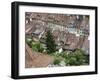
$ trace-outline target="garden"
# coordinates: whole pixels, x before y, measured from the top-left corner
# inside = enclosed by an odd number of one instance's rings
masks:
[[[34,41],[30,38],[28,38],[27,37],[26,42],[29,46],[31,48],[32,48],[33,51],[39,52],[43,54],[47,54],[54,57],[54,61],[52,65],[59,66],[73,66],[88,65],[89,63],[89,56],[85,54],[85,52],[81,49],[76,49],[76,50],[72,52],[67,50],[68,51],[64,51],[60,53],[56,50],[55,49],[55,44],[54,44],[52,39],[51,43],[49,42],[47,45],[49,46],[46,48],[45,49],[40,41]],[[49,36],[49,41],[50,41],[50,37]],[[52,48],[53,46],[53,50]]]

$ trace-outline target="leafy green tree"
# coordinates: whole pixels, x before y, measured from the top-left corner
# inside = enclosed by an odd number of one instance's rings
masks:
[[[65,57],[66,61],[65,59],[66,65],[72,66],[72,65],[76,66],[81,65],[89,64],[89,59],[87,58],[90,58],[86,55],[85,55],[84,51],[83,51],[80,49],[79,49],[74,52],[69,54]]]
[[[46,44],[47,50],[46,48],[47,52],[48,53],[50,53],[48,54],[55,52],[56,50],[56,46],[54,38],[50,30],[48,30],[46,34]]]

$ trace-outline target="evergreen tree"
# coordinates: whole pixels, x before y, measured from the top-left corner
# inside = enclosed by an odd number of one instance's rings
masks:
[[[54,38],[50,30],[48,30],[46,34],[46,41],[47,53],[52,53],[56,51],[56,46]]]

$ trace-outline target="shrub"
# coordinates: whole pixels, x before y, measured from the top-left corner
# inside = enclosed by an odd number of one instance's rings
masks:
[[[28,44],[31,49],[32,47],[32,39],[27,38],[26,40],[25,40],[27,44]]]
[[[34,51],[41,52],[42,53],[44,49],[41,44],[40,42],[32,42],[32,48]]]
[[[60,61],[60,59],[55,59],[54,61],[54,65],[59,65]]]

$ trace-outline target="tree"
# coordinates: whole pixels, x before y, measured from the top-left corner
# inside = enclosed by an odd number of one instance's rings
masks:
[[[50,30],[48,30],[46,34],[46,44],[47,50],[46,48],[47,52],[48,53],[52,53],[56,51],[56,46],[54,38]]]
[[[66,65],[71,65],[69,66],[76,65],[74,66],[83,65],[89,64],[89,58],[88,60],[89,57],[85,55],[84,51],[80,50],[82,49],[78,49],[74,52],[69,54],[64,58],[66,58],[65,63],[66,61]]]

